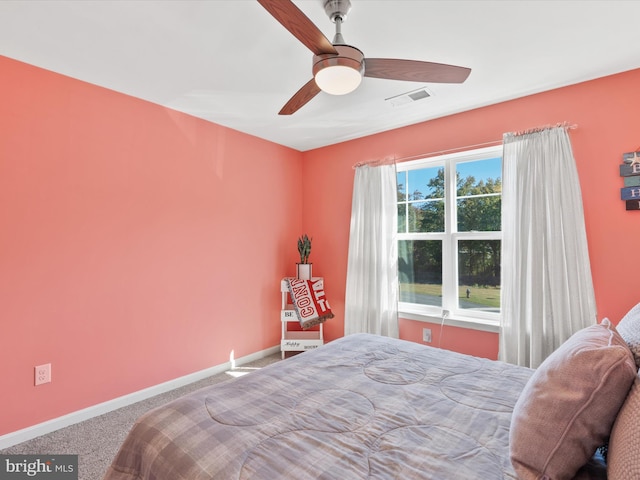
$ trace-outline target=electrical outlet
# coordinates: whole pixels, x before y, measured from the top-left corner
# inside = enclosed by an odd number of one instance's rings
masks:
[[[423,328],[423,342],[430,343],[432,342],[432,336],[431,329],[427,328]]]
[[[51,363],[41,365],[35,367],[35,384],[36,386],[47,383],[51,382]]]

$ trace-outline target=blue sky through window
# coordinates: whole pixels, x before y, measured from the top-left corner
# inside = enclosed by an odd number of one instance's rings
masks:
[[[406,191],[412,199],[423,198],[433,198],[435,189],[431,188],[427,186],[432,179],[437,177],[438,171],[444,168],[443,166],[435,166],[433,167],[408,171],[408,187]],[[422,196],[417,197],[412,196],[416,191],[421,192]]]
[[[501,177],[502,160],[499,156],[495,158],[458,163],[456,168],[461,177],[464,178],[472,175],[478,183],[481,179],[485,181],[490,178],[494,180]]]
[[[428,187],[429,182],[437,176],[438,170],[444,168],[441,164],[431,167],[398,172],[397,179],[397,183],[402,186],[402,192],[409,195],[410,200],[434,198],[434,189]],[[457,171],[463,179],[473,175],[476,183],[482,180],[486,183],[488,179],[501,179],[502,167],[502,160],[500,157],[457,163]],[[420,192],[419,197],[414,197],[414,192]]]

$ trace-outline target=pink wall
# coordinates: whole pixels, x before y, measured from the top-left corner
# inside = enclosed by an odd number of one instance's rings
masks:
[[[491,332],[476,330],[472,331],[472,339],[468,329],[459,327],[449,326],[443,326],[439,323],[421,322],[404,319],[400,319],[399,332],[401,338],[410,340],[421,343],[423,328],[431,329],[432,335],[432,342],[428,344],[433,347],[442,348],[471,355],[493,359],[497,358],[498,346],[498,335]]]
[[[342,336],[353,163],[394,155],[401,157],[498,140],[506,132],[568,120],[580,125],[571,135],[582,185],[599,317],[608,316],[616,322],[636,302],[634,240],[640,236],[640,212],[626,212],[619,198],[621,153],[640,147],[640,118],[636,114],[640,99],[640,69],[308,152],[301,153],[149,103],[0,57],[0,298],[0,376],[3,394],[0,398],[0,435],[16,430],[227,361],[232,349],[236,358],[279,344],[279,326],[273,327],[274,312],[279,311],[279,278],[292,272],[296,260],[295,239],[304,231],[314,237],[314,274],[326,277],[326,292],[336,316],[325,324],[329,340]],[[498,335],[445,326],[440,347],[496,358]],[[422,327],[430,327],[439,343],[439,326],[401,320],[401,337],[419,342]],[[33,387],[33,366],[50,362],[53,366],[53,383]],[[303,218],[300,198],[308,207]]]
[[[0,435],[228,361],[232,349],[236,358],[279,344],[279,283],[281,276],[292,273],[296,258],[295,242],[302,229],[301,153],[143,101],[0,57],[0,304],[0,380]],[[53,383],[34,387],[33,366],[51,362]]]
[[[328,338],[340,336],[343,330],[344,300],[353,171],[354,163],[392,156],[400,158],[501,140],[503,133],[566,121],[578,124],[579,128],[570,133],[583,193],[588,239],[599,319],[606,316],[617,323],[627,310],[640,301],[636,279],[640,263],[635,253],[640,232],[640,211],[627,211],[618,194],[623,182],[618,172],[623,153],[640,148],[640,88],[640,69],[624,73],[534,95],[387,132],[310,151],[304,153],[305,202],[314,204],[304,219],[304,229],[314,236],[314,268],[325,276],[327,295],[337,316],[326,327]],[[497,334],[445,327],[442,347],[496,359],[498,348]],[[402,338],[420,342],[422,327],[430,325],[403,319],[400,326]]]

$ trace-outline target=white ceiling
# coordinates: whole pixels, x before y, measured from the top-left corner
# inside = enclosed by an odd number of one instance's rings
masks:
[[[311,77],[311,53],[254,0],[126,0],[1,0],[0,5],[0,54],[197,116],[302,151],[574,83],[640,67],[640,0],[407,0],[352,0],[352,9],[342,29],[346,42],[361,49],[366,57],[414,59],[471,67],[472,71],[466,83],[456,85],[426,84],[365,78],[357,91],[345,96],[332,96],[322,92],[293,116],[277,116],[280,107]],[[307,0],[294,2],[331,41],[335,28],[323,11],[322,0]],[[425,86],[434,96],[399,107],[391,107],[385,99]],[[606,102],[606,91],[593,102]]]

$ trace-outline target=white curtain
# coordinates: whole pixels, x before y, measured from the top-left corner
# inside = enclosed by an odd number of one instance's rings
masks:
[[[385,165],[377,166],[363,165],[356,168],[353,193],[345,300],[345,335],[356,333],[372,333],[397,338],[398,334],[397,301],[398,297],[397,248],[397,193],[395,165]]]
[[[523,134],[505,134],[503,158],[502,269],[502,327],[500,339],[500,359],[510,363],[536,368],[551,353],[576,331],[594,323],[597,317],[588,252],[580,186],[567,128],[564,126],[539,130]]]

